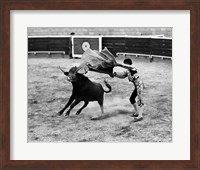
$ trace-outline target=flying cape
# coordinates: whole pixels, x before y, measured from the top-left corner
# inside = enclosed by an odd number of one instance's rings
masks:
[[[113,77],[113,69],[115,66],[124,67],[122,68],[132,69],[132,67],[127,66],[120,64],[116,62],[115,58],[111,52],[105,47],[101,52],[97,52],[99,51],[89,49],[84,52],[81,59],[81,63],[79,67],[78,68],[79,71],[78,72],[82,74],[86,74],[89,71],[93,71],[101,73],[108,74],[112,77]]]

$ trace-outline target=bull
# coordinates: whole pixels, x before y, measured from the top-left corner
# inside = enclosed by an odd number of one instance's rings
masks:
[[[99,83],[93,82],[87,77],[82,74],[78,73],[78,69],[77,67],[73,67],[67,72],[63,70],[59,67],[62,72],[63,72],[66,77],[67,75],[67,80],[72,83],[73,88],[71,96],[66,104],[63,109],[61,109],[58,113],[58,114],[60,117],[69,106],[70,106],[69,110],[65,113],[65,116],[69,116],[70,112],[76,105],[82,101],[84,101],[84,105],[76,112],[76,115],[79,115],[84,108],[92,101],[97,101],[100,106],[102,115],[104,113],[103,106],[104,96],[104,92],[107,93],[111,92],[112,88],[111,87],[107,82],[105,79],[104,82],[106,86],[108,89],[108,91],[104,90],[101,84]]]

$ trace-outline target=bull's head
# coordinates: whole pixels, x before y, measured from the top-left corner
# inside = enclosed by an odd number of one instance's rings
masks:
[[[77,78],[76,73],[77,75],[78,69],[76,66],[71,68],[70,69],[68,72],[66,72],[62,69],[61,68],[60,66],[59,68],[64,74],[65,75],[67,76],[67,80],[71,82],[75,82]]]

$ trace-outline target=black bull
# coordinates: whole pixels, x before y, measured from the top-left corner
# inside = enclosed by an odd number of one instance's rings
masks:
[[[103,108],[104,92],[107,93],[111,92],[111,86],[104,80],[105,85],[107,86],[109,90],[107,91],[104,90],[101,84],[94,82],[88,79],[89,78],[79,73],[76,72],[78,71],[77,67],[73,67],[68,71],[70,72],[66,72],[64,71],[60,68],[63,73],[67,76],[67,80],[71,82],[73,87],[72,94],[69,100],[63,109],[61,109],[58,113],[59,116],[62,115],[65,110],[70,106],[69,110],[66,112],[65,116],[69,116],[70,112],[76,105],[82,101],[84,101],[84,105],[76,112],[76,115],[79,115],[83,109],[87,106],[90,101],[96,101],[99,103],[101,110],[102,114],[103,112]]]

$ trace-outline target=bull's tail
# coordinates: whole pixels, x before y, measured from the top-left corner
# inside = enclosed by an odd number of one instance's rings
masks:
[[[110,90],[106,91],[103,89],[105,93],[107,93],[111,92],[112,88],[111,87],[108,83],[106,79],[104,79],[104,82],[106,86],[106,87]]]

